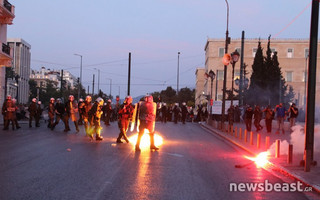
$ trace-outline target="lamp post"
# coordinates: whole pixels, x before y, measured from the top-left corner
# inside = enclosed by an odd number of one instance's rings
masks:
[[[225,102],[226,86],[227,70],[227,65],[224,65],[224,72],[223,89],[222,105],[222,109],[221,128],[224,129],[224,125],[225,111]],[[228,44],[230,43],[230,39],[228,35],[229,34],[228,30],[229,18],[229,5],[227,0],[225,0],[227,7],[227,24],[226,31],[225,48],[225,54],[229,53],[228,52]]]
[[[180,52],[178,52],[178,58],[177,71],[177,96],[179,92],[179,60]]]
[[[240,55],[237,51],[236,49],[231,55],[232,67],[232,82],[231,97],[231,108],[233,105],[233,98],[234,94],[233,96],[234,84],[234,68],[236,63],[239,59]]]
[[[75,56],[79,56],[80,58],[80,79],[78,89],[78,99],[80,99],[80,92],[82,85],[82,55],[78,54],[74,54]]]
[[[211,69],[208,74],[208,75],[211,79],[211,86],[210,101],[210,114],[212,118],[212,109],[213,95],[212,96],[213,90],[213,80],[215,79],[215,75],[216,75]]]
[[[100,69],[94,68],[94,69],[98,71],[98,96],[100,92]]]
[[[109,98],[111,98],[111,95],[112,91],[111,93],[112,89],[112,79],[110,78],[105,78],[108,79],[110,82],[110,91]]]

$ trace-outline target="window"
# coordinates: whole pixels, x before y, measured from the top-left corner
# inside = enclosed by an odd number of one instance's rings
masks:
[[[225,49],[223,48],[219,48],[219,57],[223,57],[225,52]]]
[[[293,48],[288,48],[287,53],[287,57],[289,58],[293,58]]]
[[[253,56],[254,58],[257,51],[257,48],[253,48],[252,52],[253,54]]]
[[[217,96],[217,100],[220,101],[224,100],[223,99],[223,95],[222,94],[218,94]]]
[[[224,71],[222,70],[218,70],[217,76],[217,80],[223,80],[224,78]]]
[[[309,49],[305,49],[305,58],[308,58],[309,54]]]
[[[234,73],[235,71],[234,75],[234,79],[235,79],[239,78],[240,80],[240,70],[235,70]]]
[[[287,71],[286,74],[286,82],[292,82],[293,78],[293,72],[291,71]]]

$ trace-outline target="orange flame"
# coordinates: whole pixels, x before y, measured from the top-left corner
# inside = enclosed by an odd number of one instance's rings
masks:
[[[254,161],[257,166],[262,168],[266,166],[269,162],[268,159],[268,157],[270,154],[267,150],[266,152],[262,152],[260,153],[255,157],[250,157],[244,156],[248,159],[252,161]]]
[[[151,147],[150,146],[150,137],[149,132],[146,128],[140,142],[140,148],[142,149]],[[162,136],[158,135],[159,134],[154,134],[154,137],[155,145],[159,147],[160,146],[163,144],[163,140]],[[136,133],[128,138],[131,144],[136,145],[137,140],[138,136],[138,133]]]

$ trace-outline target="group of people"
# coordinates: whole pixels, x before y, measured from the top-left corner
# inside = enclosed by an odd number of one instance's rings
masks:
[[[187,119],[187,118],[190,114],[188,110],[187,106],[185,102],[184,101],[180,107],[178,102],[173,105],[169,106],[168,107],[166,103],[162,103],[159,107],[158,105],[157,114],[157,115],[160,121],[164,123],[165,123],[168,121],[173,121],[176,125],[180,120],[184,125]]]
[[[255,127],[256,127],[256,131],[259,131],[263,129],[263,127],[260,123],[264,116],[266,128],[268,133],[271,133],[272,129],[272,122],[275,118],[276,119],[278,124],[277,132],[278,134],[281,130],[283,134],[285,133],[284,124],[285,120],[288,118],[291,127],[295,125],[296,119],[299,113],[299,111],[295,104],[296,103],[292,103],[289,109],[287,110],[284,105],[281,103],[278,105],[274,107],[276,108],[272,109],[270,105],[263,109],[260,108],[260,106],[256,105],[254,109],[249,105],[246,108],[244,114],[244,119],[246,126],[247,131],[251,131],[252,125],[252,120]]]
[[[92,100],[91,96],[87,96],[85,100],[80,99],[78,104],[73,95],[70,95],[67,102],[63,103],[60,98],[55,99],[51,97],[48,108],[48,128],[54,130],[61,120],[64,124],[64,131],[66,132],[70,131],[69,120],[73,122],[77,133],[79,132],[79,125],[84,125],[86,134],[88,136],[93,140],[95,135],[95,140],[103,140],[101,133],[101,126],[100,121],[103,120],[106,126],[110,125],[110,121],[113,110],[111,106],[111,99],[105,104],[103,99],[99,96],[92,104]],[[145,129],[149,129],[150,139],[150,149],[155,150],[160,149],[154,145],[154,132],[157,107],[153,101],[153,97],[151,95],[147,95],[143,101],[139,102],[136,110],[132,103],[132,96],[127,96],[122,104],[117,106],[118,125],[120,132],[116,140],[117,143],[123,143],[122,138],[128,143],[130,143],[126,134],[128,130],[130,122],[134,122],[139,121],[139,132],[137,142],[135,147],[136,151],[140,151],[140,142]],[[17,107],[14,102],[17,102],[8,95],[2,107],[2,113],[4,116],[4,130],[8,130],[10,122],[12,122],[12,127],[20,128],[20,127],[16,118],[16,113]],[[38,103],[36,98],[33,98],[31,103],[28,108],[29,114],[29,127],[32,127],[32,121],[34,118],[36,127],[40,127],[39,123],[40,117],[43,111],[40,100]],[[137,118],[133,118],[134,112]]]

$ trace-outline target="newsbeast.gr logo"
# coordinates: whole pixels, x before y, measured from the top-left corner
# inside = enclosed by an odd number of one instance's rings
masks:
[[[269,192],[273,191],[278,192],[312,192],[312,187],[303,187],[303,184],[299,181],[295,183],[273,183],[275,184],[269,183],[268,179],[263,182],[257,183],[230,183],[229,186],[229,191],[232,192]]]

